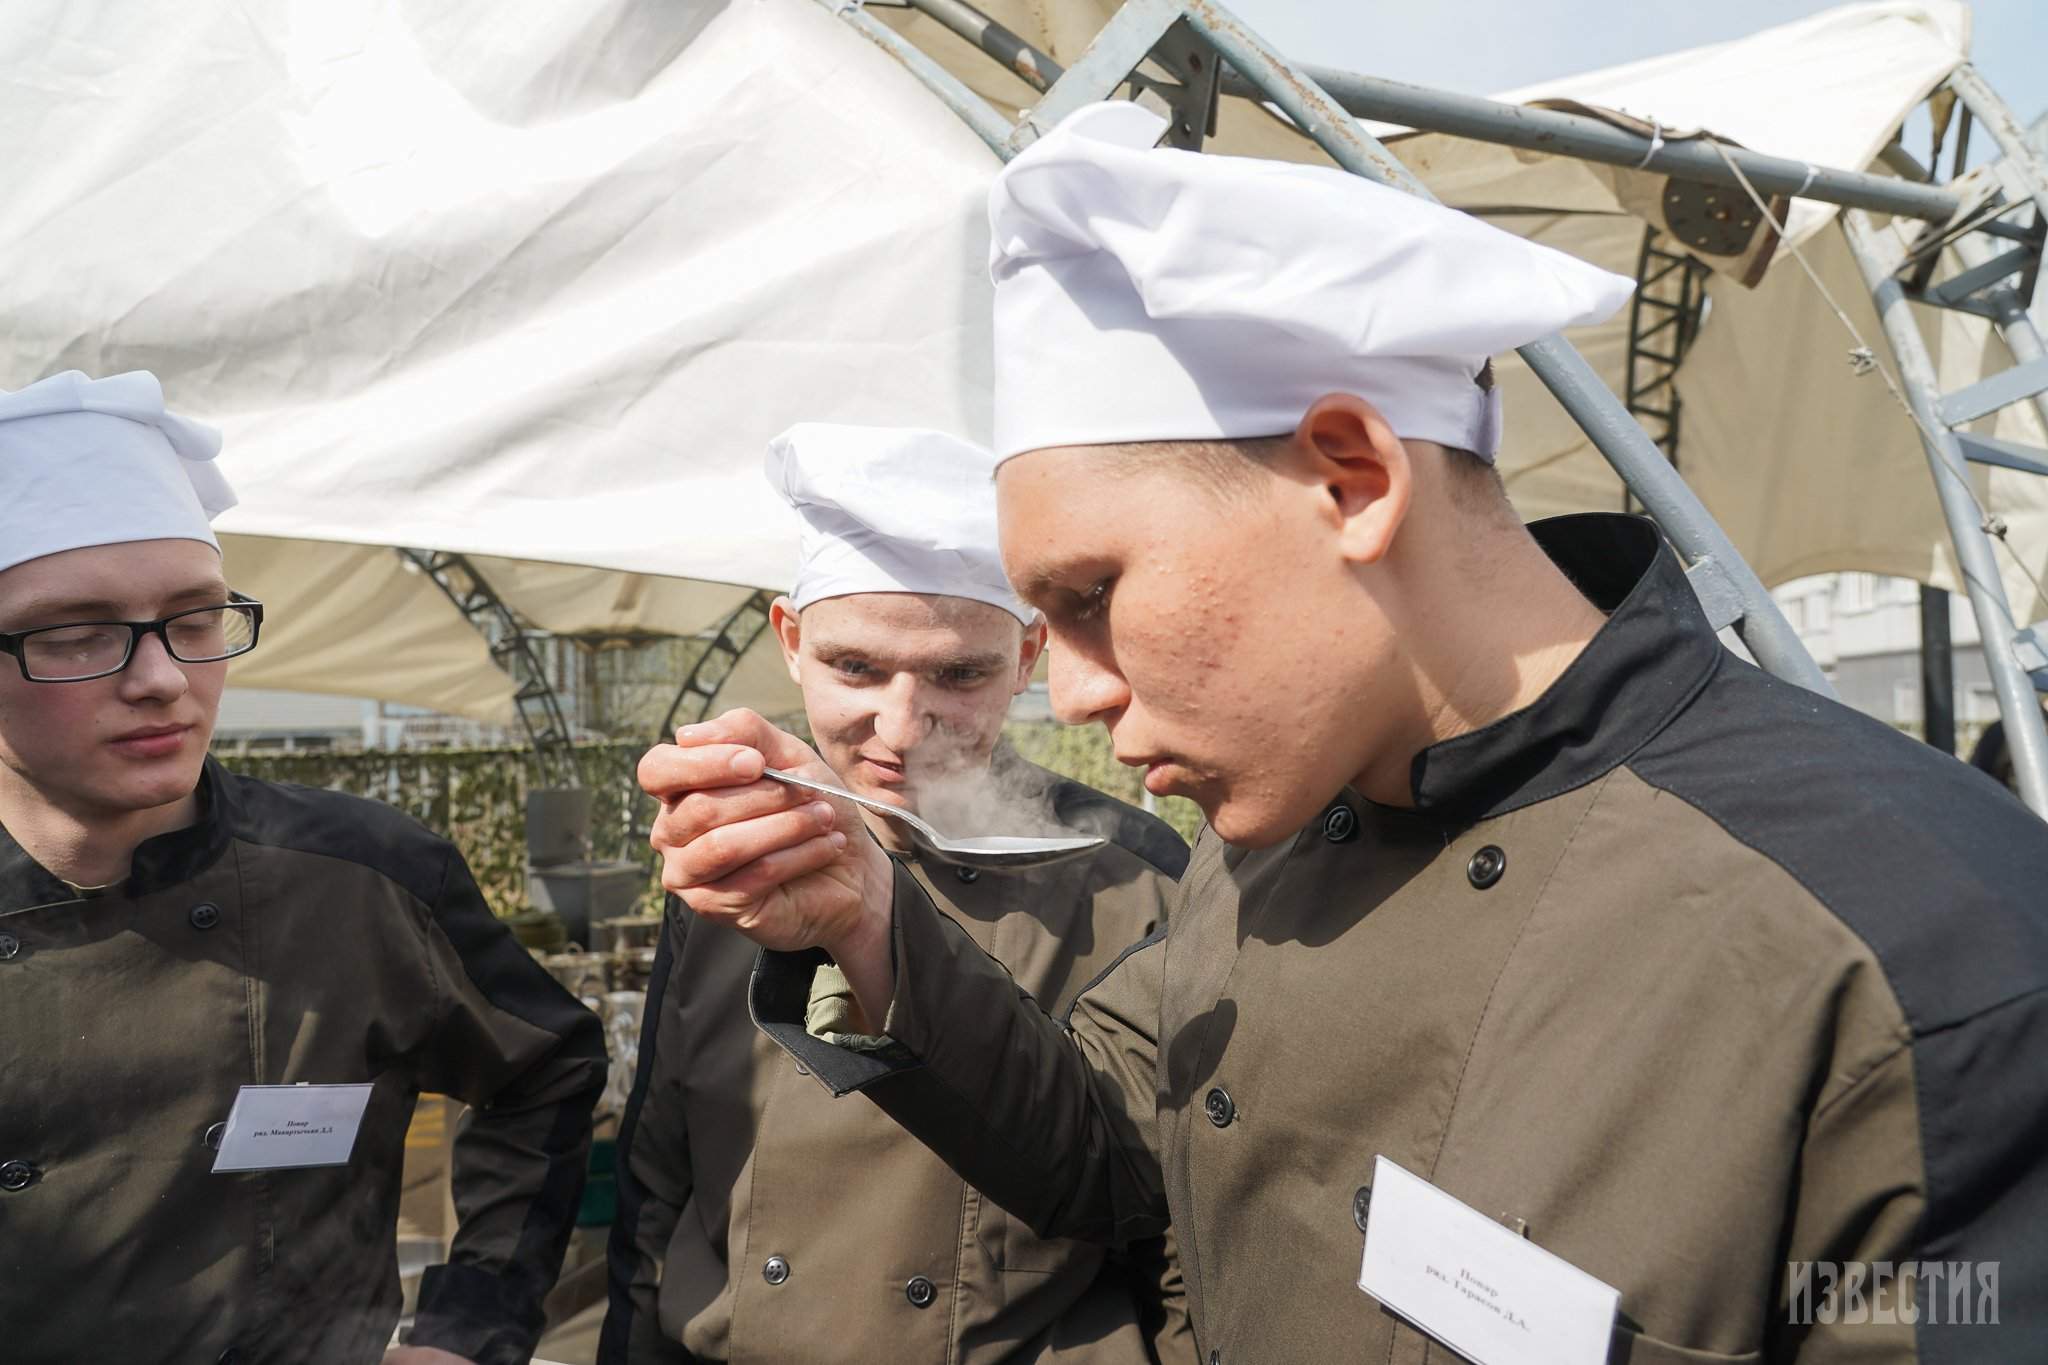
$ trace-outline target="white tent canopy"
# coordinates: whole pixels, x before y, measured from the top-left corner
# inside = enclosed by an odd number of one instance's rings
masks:
[[[9,324],[0,351],[8,387],[62,368],[156,370],[179,409],[225,428],[223,464],[243,502],[220,522],[236,584],[272,603],[270,638],[236,670],[235,682],[387,698],[503,720],[511,684],[432,582],[380,547],[415,546],[470,554],[504,600],[537,626],[562,632],[695,632],[747,596],[725,584],[780,586],[794,567],[795,525],[758,473],[767,438],[805,417],[986,429],[988,324],[980,222],[990,156],[895,65],[805,0],[557,5],[538,0],[461,4],[196,3],[171,9],[41,0],[12,10],[0,44],[0,156],[15,172],[0,207]]]
[[[178,407],[226,429],[224,464],[244,503],[221,522],[236,584],[272,603],[265,646],[236,669],[236,683],[388,698],[496,720],[510,716],[510,683],[440,591],[388,546],[465,552],[507,603],[538,627],[568,633],[694,632],[792,571],[795,529],[757,472],[765,439],[795,419],[925,424],[985,437],[989,362],[982,192],[996,161],[912,76],[811,0],[453,0],[446,4],[199,0],[177,7],[24,0],[0,36],[0,153],[15,173],[0,206],[8,327],[0,339],[0,387],[66,368],[157,370]],[[1853,567],[1948,582],[1946,537],[1911,426],[1874,377],[1849,373],[1846,332],[1783,250],[1756,291],[1716,276],[1710,317],[1683,369],[1682,471],[1767,581]],[[1772,154],[1861,168],[1967,49],[1967,11],[1948,0],[1850,6],[1746,39],[1512,93],[1617,108],[1667,127],[1705,127]],[[1629,274],[1642,239],[1630,173],[1421,133],[1392,144],[1445,200]],[[1507,477],[1525,514],[1622,505],[1619,481],[1523,368],[1509,362]],[[1068,62],[1112,7],[1097,0],[990,0],[997,17]],[[1792,232],[1873,347],[1882,336],[1824,206],[1800,204]],[[1996,470],[1979,487],[2036,570],[2048,562],[2048,488]],[[999,65],[924,19],[891,19],[1008,109],[1036,98]],[[1255,106],[1227,100],[1220,150],[1309,157],[1315,149]],[[1977,376],[1995,339],[1978,319],[1944,315],[1939,359],[1951,384]],[[1572,338],[1618,392],[1626,361],[1626,320]],[[773,663],[749,668],[729,695],[761,699],[786,685]],[[2033,413],[2020,407],[1984,424],[1994,435],[2041,444]],[[2048,612],[2018,573],[2007,584],[2023,618]]]

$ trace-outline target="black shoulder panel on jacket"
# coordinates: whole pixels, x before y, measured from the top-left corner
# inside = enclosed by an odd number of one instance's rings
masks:
[[[1065,826],[1106,839],[1132,853],[1157,870],[1177,881],[1185,871],[1189,855],[1188,846],[1172,827],[1159,818],[1079,782],[1061,778],[1052,788],[1053,814]]]
[[[421,902],[433,906],[442,889],[453,846],[412,818],[384,803],[329,790],[255,779],[216,769],[226,799],[222,813],[230,822],[232,837],[249,843],[338,858],[370,868],[403,887]]]
[[[1636,774],[1711,817],[1730,835],[1784,869],[1871,947],[1910,1026],[1927,1197],[1916,1251],[1923,1259],[2001,1263],[2006,1284],[2037,1283],[2048,1271],[2048,1068],[2041,1056],[2048,1029],[2048,826],[1986,776],[1869,718],[1731,660],[1687,710],[1629,761]],[[1922,1322],[1919,1336],[1924,1361],[1974,1359],[1973,1325]],[[2007,1297],[2004,1330],[2048,1333],[2048,1321]]]
[[[1730,835],[1782,867],[1865,941],[1880,959],[1915,1035],[1929,1034],[2048,987],[2048,826],[1983,774],[1867,717],[1730,659],[1692,705],[1627,763],[1640,777],[1709,815]]]

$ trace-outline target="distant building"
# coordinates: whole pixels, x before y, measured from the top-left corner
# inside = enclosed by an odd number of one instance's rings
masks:
[[[367,699],[297,692],[231,687],[224,690],[214,746],[234,752],[487,747],[523,744],[523,734],[458,717]]]
[[[363,699],[286,691],[229,687],[224,691],[215,736],[217,744],[236,749],[286,750],[352,748],[364,745],[367,728],[373,726],[377,703]]]
[[[1913,581],[1863,573],[1817,575],[1781,586],[1772,593],[1845,704],[1915,736],[1923,735],[1924,704],[1921,692],[1919,585]],[[1986,725],[1998,718],[1996,698],[1980,646],[1976,622],[1966,595],[1955,594],[1950,597],[1957,745],[1965,757]]]

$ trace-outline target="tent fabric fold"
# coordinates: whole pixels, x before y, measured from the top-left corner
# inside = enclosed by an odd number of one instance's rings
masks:
[[[716,622],[754,587],[783,587],[796,562],[797,524],[757,472],[767,439],[802,418],[930,425],[986,436],[989,375],[983,201],[994,158],[905,72],[809,0],[611,1],[567,7],[531,0],[418,7],[407,3],[146,6],[26,0],[0,36],[0,153],[15,171],[0,207],[0,254],[9,260],[0,388],[60,370],[155,370],[178,406],[224,429],[223,467],[243,502],[221,526],[242,589],[279,604],[263,647],[235,671],[234,682],[383,698],[503,722],[513,686],[429,579],[402,571],[390,546],[476,555],[500,597],[541,629],[692,634]],[[742,670],[730,697],[754,674],[784,703],[779,667]]]

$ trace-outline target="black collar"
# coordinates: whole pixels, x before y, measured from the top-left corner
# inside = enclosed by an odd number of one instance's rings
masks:
[[[1411,783],[1416,811],[1456,820],[1482,819],[1551,798],[1601,777],[1622,763],[1666,726],[1700,691],[1726,656],[1675,556],[1649,519],[1607,512],[1547,518],[1528,528],[1551,559],[1610,619],[1553,685],[1531,705],[1477,731],[1428,747],[1412,760]]]
[[[198,789],[200,814],[196,824],[149,838],[135,849],[129,877],[105,893],[133,900],[187,882],[213,865],[230,844],[237,809],[233,778],[209,756],[204,765]],[[0,825],[0,913],[82,899],[78,892],[41,866]]]

